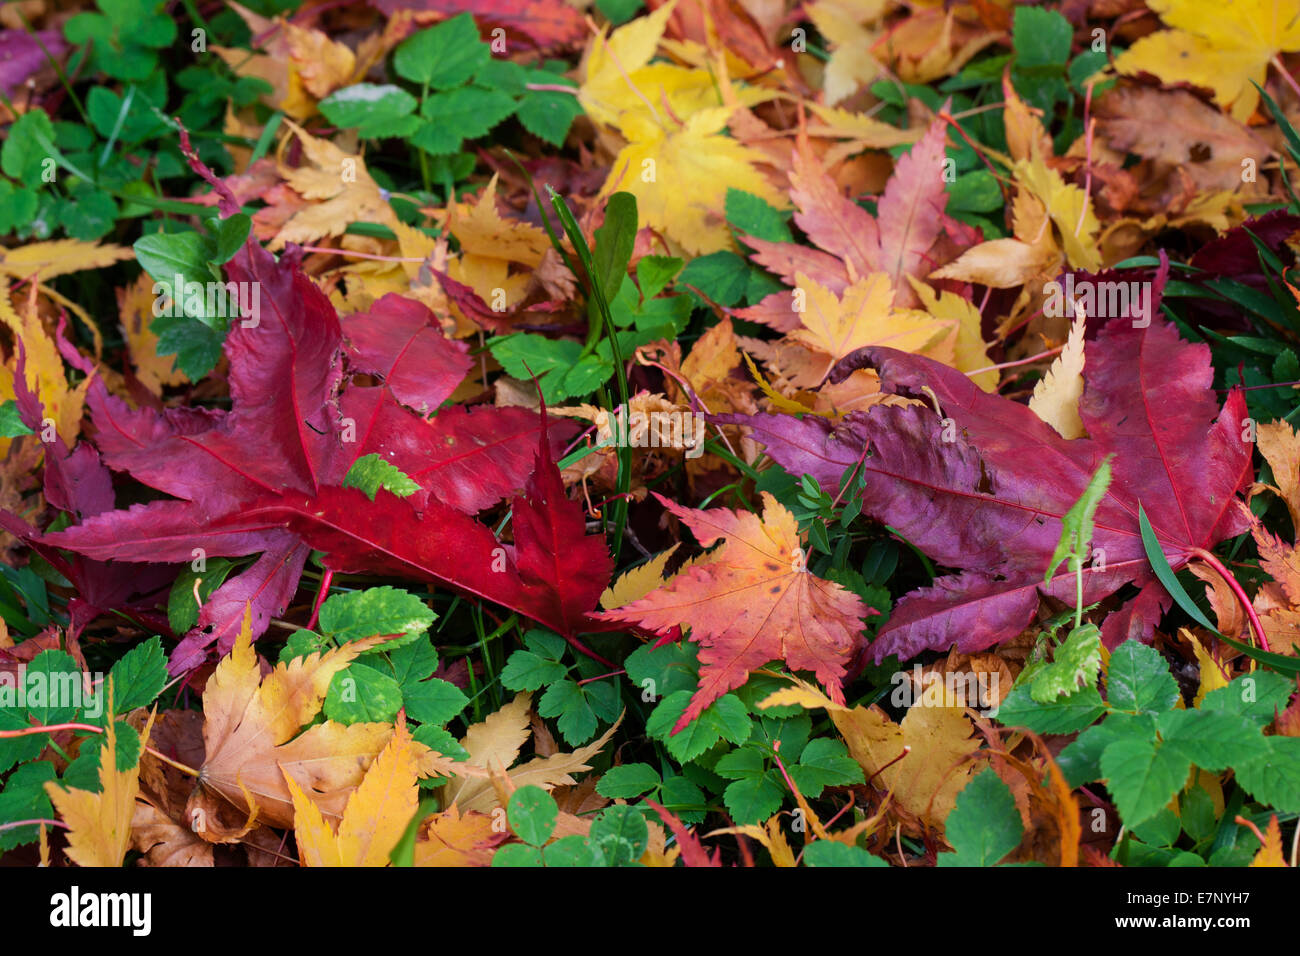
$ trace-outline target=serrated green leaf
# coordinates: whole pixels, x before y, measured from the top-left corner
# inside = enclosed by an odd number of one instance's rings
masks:
[[[1107,670],[1107,700],[1111,707],[1124,711],[1160,714],[1172,708],[1179,695],[1178,687],[1163,657],[1153,648],[1134,640],[1127,640],[1112,652]]]
[[[970,780],[958,795],[954,806],[945,823],[944,836],[956,851],[951,854],[939,854],[938,866],[993,866],[1018,846],[1023,835],[1023,824],[1010,789],[992,769],[986,769]]]
[[[631,763],[610,768],[601,778],[596,786],[597,793],[610,799],[631,799],[650,792],[661,785],[660,776],[650,765],[642,763]]]
[[[1157,742],[1128,738],[1109,744],[1101,755],[1100,765],[1106,784],[1124,823],[1131,827],[1148,819],[1169,803],[1182,787],[1190,770],[1191,762],[1180,753]]]
[[[406,497],[420,490],[421,486],[378,454],[372,453],[359,457],[349,469],[342,486],[361,490],[373,501],[379,489],[382,488],[399,497]]]
[[[385,649],[392,650],[414,640],[431,626],[437,616],[419,598],[402,589],[386,586],[331,595],[321,606],[318,623],[321,632],[341,643],[353,641],[377,635],[406,635],[405,639],[400,638],[386,644]]]

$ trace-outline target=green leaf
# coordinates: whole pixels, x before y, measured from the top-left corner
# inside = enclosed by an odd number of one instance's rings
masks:
[[[1153,846],[1162,847],[1171,847],[1178,839],[1181,832],[1181,828],[1178,816],[1166,806],[1147,821],[1132,828],[1135,835],[1144,842]]]
[[[421,106],[421,114],[428,122],[421,126],[410,138],[411,143],[433,155],[444,155],[457,152],[463,140],[481,137],[514,112],[517,102],[506,94],[499,91],[470,86],[430,95]]]
[[[62,782],[64,786],[96,793],[103,792],[100,777],[101,758],[106,739],[105,735],[97,735],[83,741],[77,758],[71,762],[63,774]],[[137,766],[141,750],[141,742],[138,732],[131,726],[122,721],[115,721],[116,747],[116,771],[129,771]]]
[[[820,797],[825,787],[866,783],[861,766],[850,757],[845,746],[841,741],[825,737],[818,737],[809,742],[798,759],[798,764],[789,768],[789,772],[805,797],[811,799]]]
[[[216,221],[213,225],[213,229],[216,251],[213,261],[219,264],[229,261],[246,243],[251,230],[252,219],[244,213],[238,213]]]
[[[731,751],[723,755],[712,768],[720,776],[734,780],[750,779],[763,776],[767,771],[767,758],[756,746],[744,746]]]
[[[660,776],[650,765],[642,763],[631,763],[610,768],[600,779],[596,786],[596,792],[610,799],[631,799],[652,791],[661,785]]]
[[[1217,628],[1211,623],[1182,586],[1173,571],[1160,545],[1143,507],[1139,502],[1139,526],[1145,552],[1158,579],[1180,607],[1199,624],[1211,632],[1217,634]]]
[[[15,400],[11,399],[0,405],[0,437],[11,438],[27,435],[34,434],[33,429],[29,428],[21,421]]]
[[[30,187],[39,188],[43,185],[42,175],[46,159],[53,158],[49,148],[53,146],[54,130],[49,117],[42,108],[30,109],[19,117],[9,126],[7,136],[0,150],[0,169],[8,176]]]
[[[1100,765],[1107,787],[1125,824],[1131,827],[1143,822],[1165,807],[1182,787],[1189,773],[1191,762],[1179,752],[1155,742],[1136,739],[1123,739],[1110,744],[1102,754]]]
[[[968,783],[957,796],[954,807],[946,820],[944,835],[956,852],[951,854],[939,854],[938,866],[967,866],[986,867],[993,866],[1018,846],[1023,835],[1023,824],[1010,789],[992,769],[985,769]]]
[[[584,113],[577,95],[553,91],[542,91],[532,90],[525,93],[519,104],[516,114],[521,123],[529,132],[556,147],[562,147],[574,120]],[[527,82],[537,84],[575,86],[571,80],[543,70],[532,70],[527,73]]]
[[[536,785],[525,785],[517,789],[511,796],[507,805],[507,817],[512,831],[524,842],[533,846],[541,846],[549,840],[558,819],[558,806],[549,793]]]
[[[402,690],[393,678],[368,665],[354,661],[332,678],[324,701],[323,710],[328,719],[347,725],[363,722],[392,723],[403,704]]]
[[[607,299],[612,300],[617,294],[626,276],[637,232],[637,205],[635,196],[626,192],[616,192],[610,196],[606,204],[604,221],[594,235],[596,245],[592,253],[594,271],[593,280],[599,283]]]
[[[589,836],[590,843],[597,848],[608,866],[623,866],[632,864],[644,854],[648,841],[648,829],[644,816],[635,807],[615,805],[607,808],[598,816],[592,825]]]
[[[195,588],[196,582],[200,601],[206,602],[214,591],[223,583],[235,565],[232,560],[214,557],[206,562],[206,569],[198,572],[188,567],[178,575],[169,592],[167,610],[169,623],[174,633],[183,634],[197,625],[201,607],[199,601],[195,601]]]
[[[1058,12],[1039,7],[1021,6],[1016,8],[1013,21],[1012,44],[1016,55],[1015,64],[1017,68],[1041,66],[1064,66],[1069,59],[1074,30],[1069,21]]]
[[[1172,708],[1179,696],[1178,686],[1162,656],[1154,648],[1129,639],[1112,652],[1107,672],[1107,700],[1111,707],[1124,711],[1160,714]]]
[[[789,213],[777,209],[758,196],[735,188],[729,188],[726,195],[725,210],[728,223],[742,233],[765,241],[789,243],[795,241],[788,225]]]
[[[213,370],[221,357],[225,331],[219,331],[195,318],[162,315],[154,319],[150,327],[158,336],[157,351],[160,356],[176,355],[175,364],[191,381],[199,381]]]
[[[304,657],[311,654],[327,651],[334,646],[332,642],[315,632],[304,629],[298,629],[291,634],[279,654],[278,660],[286,663],[300,657]]]
[[[439,678],[431,678],[400,685],[403,704],[409,717],[423,724],[444,725],[460,714],[469,703],[469,698],[455,685]]]
[[[359,457],[349,469],[342,486],[361,489],[373,502],[379,489],[382,488],[399,497],[406,497],[421,489],[421,486],[399,469],[388,462],[380,454],[372,453]]]
[[[1090,479],[1082,495],[1068,510],[1062,518],[1062,532],[1044,577],[1044,584],[1049,583],[1057,568],[1067,555],[1073,555],[1072,569],[1081,563],[1088,550],[1094,531],[1093,521],[1096,511],[1110,484],[1112,475],[1110,465],[1112,456],[1107,456]]]
[[[542,628],[532,628],[522,636],[527,649],[541,657],[553,661],[561,661],[568,646],[566,639],[555,632]]]
[[[438,753],[457,761],[464,761],[468,759],[468,753],[460,743],[444,728],[431,724],[424,724],[417,727],[412,735],[415,740],[429,747]]]
[[[386,654],[395,680],[404,687],[425,680],[436,671],[438,663],[438,652],[427,637],[423,640],[417,640],[389,652],[388,646],[384,645],[369,654]]]
[[[1012,689],[993,715],[1005,726],[1022,726],[1040,734],[1060,734],[1076,732],[1090,725],[1107,711],[1096,687],[1084,688],[1071,695],[1045,703],[1034,701],[1028,688],[1020,685]]]
[[[1157,717],[1157,727],[1163,739],[1163,744],[1204,770],[1219,772],[1239,762],[1266,757],[1269,749],[1265,738],[1254,724],[1244,716],[1214,710],[1170,710]]]
[[[1268,749],[1263,755],[1244,761],[1233,761],[1237,780],[1255,799],[1283,813],[1300,813],[1300,738],[1294,737],[1271,736],[1265,738]]]
[[[678,287],[694,286],[716,303],[726,307],[736,306],[745,295],[750,269],[747,263],[733,252],[724,250],[695,258],[689,262],[678,278]]]
[[[56,779],[54,766],[48,760],[23,764],[12,772],[0,793],[0,825],[31,819],[51,819],[53,810],[43,784]],[[14,828],[0,829],[0,853],[21,845],[35,841],[39,838],[39,827],[33,825]]]
[[[675,735],[672,729],[685,711],[692,695],[690,691],[678,691],[663,698],[647,720],[646,733],[662,740],[673,757],[682,762],[694,760],[723,738],[735,744],[743,744],[752,731],[753,723],[743,703],[733,694],[727,694],[715,701],[697,718]]]
[[[399,137],[409,135],[419,122],[411,115],[417,107],[416,99],[398,86],[359,83],[339,90],[318,103],[321,112],[334,126],[342,128],[357,128],[361,136],[366,138]]]
[[[1057,755],[1057,764],[1067,782],[1073,788],[1099,779],[1103,776],[1100,764],[1101,755],[1110,744],[1123,739],[1137,739],[1154,742],[1156,733],[1155,719],[1150,715],[1131,715],[1113,712],[1103,722],[1085,729]]]
[[[1041,703],[1049,703],[1061,697],[1072,694],[1081,688],[1095,686],[1101,665],[1101,635],[1097,627],[1089,623],[1072,630],[1066,641],[1056,648],[1054,660],[1035,671],[1030,686],[1031,697]]]
[[[602,867],[607,865],[599,850],[592,845],[589,838],[578,834],[572,834],[546,845],[541,852],[545,867],[557,867],[580,868]]]
[[[777,771],[771,771],[762,775],[737,780],[727,786],[723,793],[724,801],[730,814],[736,823],[742,825],[762,822],[778,811],[784,801],[786,793]]]
[[[575,746],[585,743],[595,736],[602,715],[608,715],[611,705],[617,705],[617,691],[611,681],[598,681],[581,685],[572,680],[562,679],[551,684],[539,700],[537,706],[538,714],[548,718],[558,718],[557,725],[566,742]]]
[[[1201,785],[1197,784],[1184,793],[1181,799],[1180,816],[1182,829],[1196,842],[1200,842],[1213,836],[1219,825],[1213,799]]]
[[[431,626],[437,616],[419,598],[402,589],[386,586],[331,595],[321,606],[318,623],[321,632],[342,643],[377,635],[406,635],[384,645],[384,649],[392,650],[414,640]]]
[[[1260,670],[1237,677],[1227,685],[1208,692],[1201,705],[1202,711],[1221,711],[1240,715],[1247,718],[1259,728],[1272,722],[1277,714],[1286,708],[1295,688],[1293,682],[1278,674]]]
[[[135,255],[142,268],[158,283],[166,287],[165,294],[175,297],[176,276],[180,276],[183,281],[205,283],[213,279],[209,264],[213,251],[209,241],[196,231],[173,233],[152,233],[141,237],[132,245]],[[182,304],[190,317],[200,317],[193,312],[194,302],[187,296],[181,296]]]
[[[963,173],[950,183],[948,189],[948,205],[946,209],[950,212],[987,213],[1001,208],[1003,201],[1002,194],[997,181],[987,170],[981,169]]]
[[[463,84],[491,61],[491,48],[482,41],[469,13],[463,13],[413,35],[398,46],[394,54],[393,65],[399,76],[416,83],[425,84],[434,89],[443,90]]]
[[[568,673],[568,668],[559,662],[547,659],[527,650],[519,650],[512,653],[500,675],[503,684],[507,689],[515,691],[533,691],[562,679]]]
[[[682,269],[683,260],[676,257],[649,255],[638,260],[636,270],[638,287],[643,302],[652,299],[659,294],[673,277]]]
[[[655,647],[651,644],[642,645],[625,659],[624,666],[630,681],[651,701],[681,691],[693,691],[698,683],[698,645],[685,641]]]
[[[887,862],[856,846],[848,846],[842,843],[826,840],[819,840],[806,846],[803,851],[802,860],[803,864],[810,867],[890,867]]]
[[[154,637],[133,647],[112,667],[108,679],[112,682],[114,711],[119,714],[126,714],[133,709],[151,704],[161,692],[167,680],[166,656],[159,636]],[[102,692],[107,696],[107,689]]]
[[[544,866],[542,853],[537,847],[520,844],[508,844],[501,847],[492,855],[492,867],[540,867]]]

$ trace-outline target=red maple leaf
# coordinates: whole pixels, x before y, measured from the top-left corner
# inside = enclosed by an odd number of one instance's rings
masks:
[[[421,305],[385,299],[348,326],[357,333],[345,352],[341,322],[327,299],[299,269],[292,251],[278,261],[251,239],[227,265],[228,278],[257,290],[259,322],[235,320],[224,347],[230,366],[231,410],[131,408],[96,380],[88,394],[97,447],[106,464],[173,498],[86,516],[81,523],[39,539],[43,545],[73,551],[97,561],[189,562],[198,557],[261,555],[255,563],[216,590],[200,612],[199,622],[172,654],[174,673],[195,666],[213,642],[225,654],[238,634],[246,602],[252,605],[255,636],[293,599],[310,548],[390,536],[434,548],[401,566],[421,577],[506,605],[571,637],[607,582],[609,566],[602,539],[584,537],[581,508],[565,499],[553,461],[576,426],[566,421],[545,428],[545,413],[513,408],[449,409],[428,420],[400,404],[398,396],[423,406],[440,404],[455,387],[465,367],[461,349],[437,343],[434,317]],[[374,452],[420,482],[422,490],[404,501],[382,491],[375,502],[341,484],[353,462]],[[525,487],[529,495],[515,502],[518,558],[471,516]],[[390,557],[377,547],[356,555],[343,546],[334,566],[359,571],[390,567]],[[343,355],[351,369],[384,376],[384,385],[357,386],[345,381]],[[418,381],[407,366],[412,349],[431,364],[428,381]],[[578,571],[561,571],[559,553],[582,558]],[[549,529],[551,541],[533,541]],[[392,317],[390,331],[377,327]]]

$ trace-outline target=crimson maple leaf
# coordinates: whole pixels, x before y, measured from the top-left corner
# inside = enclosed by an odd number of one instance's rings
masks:
[[[331,503],[339,504],[336,527],[362,541],[378,521],[392,526],[381,531],[399,535],[430,530],[439,550],[419,575],[506,605],[569,635],[604,587],[565,575],[529,569],[543,560],[548,547],[590,554],[583,571],[592,579],[608,572],[584,537],[580,507],[557,494],[546,472],[576,426],[564,421],[542,429],[543,452],[528,451],[546,414],[518,408],[449,409],[428,420],[399,402],[435,409],[452,393],[466,369],[463,349],[437,341],[441,333],[426,307],[386,296],[366,315],[348,319],[349,342],[330,302],[299,268],[293,251],[278,261],[251,239],[227,265],[227,277],[258,294],[258,321],[235,321],[226,341],[232,408],[132,409],[96,380],[88,396],[98,450],[106,464],[173,498],[87,516],[80,524],[40,538],[42,544],[76,552],[97,561],[166,562],[260,554],[252,566],[223,583],[202,607],[198,624],[172,653],[171,668],[177,673],[199,663],[212,642],[225,654],[238,635],[246,603],[252,606],[255,637],[292,599],[317,532],[305,539],[302,507],[324,519]],[[520,550],[520,565],[472,515],[520,490],[532,475],[532,487],[545,488],[545,516],[573,540]],[[387,491],[371,503],[362,493],[340,487],[353,461],[373,452],[411,476],[422,488],[397,508]],[[385,377],[381,386],[345,384],[346,368]],[[224,213],[238,209],[231,195],[198,163],[195,168],[218,188]],[[345,560],[351,571],[385,563],[379,554]],[[413,350],[422,364],[420,377],[412,373]]]
[[[1097,602],[1131,582],[1142,588],[1134,599],[1104,621],[1103,634],[1109,647],[1129,638],[1147,639],[1171,599],[1152,573],[1138,530],[1138,505],[1144,506],[1165,556],[1175,569],[1247,526],[1233,499],[1251,478],[1251,445],[1242,438],[1247,409],[1241,391],[1233,390],[1220,410],[1214,398],[1209,348],[1184,342],[1157,309],[1168,271],[1166,261],[1155,276],[1148,324],[1131,315],[1110,318],[1085,348],[1085,390],[1078,409],[1088,437],[1065,441],[1025,405],[982,391],[961,373],[925,358],[885,348],[866,348],[846,358],[832,374],[841,378],[867,365],[878,370],[883,392],[927,398],[927,406],[885,407],[850,413],[839,424],[780,415],[718,415],[720,421],[749,425],[772,457],[793,474],[812,474],[826,489],[837,490],[843,473],[861,460],[863,509],[944,566],[960,570],[902,598],[871,647],[877,661],[892,653],[905,660],[927,649],[976,652],[1014,636],[1030,623],[1042,591],[1073,605],[1076,575],[1064,569],[1043,587],[1043,578],[1062,530],[1061,520],[1105,457],[1114,453],[1113,480],[1096,513],[1092,562],[1083,569],[1085,605]],[[1089,283],[1118,281],[1118,274],[1076,275],[1076,293]],[[929,407],[926,392],[934,394],[943,416]]]

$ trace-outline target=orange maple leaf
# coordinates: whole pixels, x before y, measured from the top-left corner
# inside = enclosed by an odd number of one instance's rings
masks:
[[[795,516],[765,491],[763,516],[724,509],[694,510],[657,495],[659,502],[680,518],[706,548],[722,540],[723,546],[643,598],[600,616],[641,625],[662,634],[683,623],[691,628],[690,639],[701,645],[699,686],[673,732],[680,731],[723,694],[746,683],[750,670],[781,658],[794,670],[812,670],[836,702],[843,703],[841,684],[848,663],[862,641],[861,617],[875,613],[859,597],[837,584],[816,577],[808,571]]]

